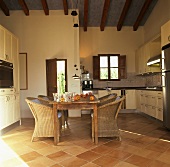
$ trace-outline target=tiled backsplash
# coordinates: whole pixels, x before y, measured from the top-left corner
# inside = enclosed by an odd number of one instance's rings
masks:
[[[146,76],[137,76],[136,73],[128,73],[127,75],[127,79],[121,79],[121,81],[108,81],[110,82],[105,81],[93,80],[93,87],[96,88],[113,87],[143,87],[147,86],[145,87],[152,86],[161,86],[161,74],[154,74]]]

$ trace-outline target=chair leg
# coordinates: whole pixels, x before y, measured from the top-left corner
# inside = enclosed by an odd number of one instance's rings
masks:
[[[60,111],[62,112],[62,128],[66,129],[65,128],[65,111],[64,110]]]
[[[69,129],[68,118],[68,110],[64,110],[64,117],[65,127]]]
[[[94,142],[95,141],[94,136],[94,121],[92,116],[92,141]]]
[[[31,142],[35,141],[34,140],[34,137],[32,135]]]

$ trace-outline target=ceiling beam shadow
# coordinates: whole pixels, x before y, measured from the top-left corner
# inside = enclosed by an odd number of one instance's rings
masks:
[[[63,0],[63,4],[64,12],[65,15],[68,15],[68,7],[67,0]]]
[[[105,0],[104,7],[103,8],[103,12],[101,21],[100,28],[101,31],[104,31],[105,24],[107,19],[108,12],[110,4],[110,0]]]
[[[25,2],[25,0],[18,0],[18,1],[24,12],[26,16],[29,16],[29,10]]]
[[[124,20],[129,9],[130,5],[132,1],[133,0],[126,0],[125,4],[122,11],[120,18],[117,25],[117,31],[120,31],[122,27]]]
[[[153,0],[145,0],[145,2],[139,14],[135,23],[133,27],[133,30],[136,31],[138,29],[139,25],[145,14],[149,6],[152,1]]]
[[[87,31],[88,17],[88,2],[90,1],[86,0],[84,2],[84,31]]]
[[[49,10],[48,5],[46,0],[41,0],[42,5],[44,10],[45,15],[49,15]]]
[[[3,12],[6,16],[10,16],[9,10],[7,6],[6,5],[3,0],[0,0],[0,7]]]

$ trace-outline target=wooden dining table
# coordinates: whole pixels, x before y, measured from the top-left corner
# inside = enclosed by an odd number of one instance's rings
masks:
[[[58,122],[56,111],[61,110],[66,110],[73,109],[71,110],[78,109],[91,109],[93,110],[94,128],[94,143],[97,144],[98,144],[98,134],[97,117],[97,104],[100,102],[95,96],[94,100],[90,100],[90,98],[80,98],[80,99],[75,101],[63,102],[52,101],[49,103],[53,104],[54,123],[54,145],[57,145],[59,141],[59,136],[57,128],[58,128],[57,125],[58,125],[57,120]]]

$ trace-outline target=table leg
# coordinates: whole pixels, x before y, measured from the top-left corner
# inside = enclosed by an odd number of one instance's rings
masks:
[[[54,145],[57,145],[59,141],[58,138],[59,134],[58,133],[58,125],[57,127],[58,123],[58,117],[57,104],[53,104],[53,108],[54,122]]]
[[[97,114],[97,104],[93,106],[95,107],[93,109],[94,115],[94,134],[95,140],[95,144],[98,144],[98,125],[97,121],[98,123]]]

